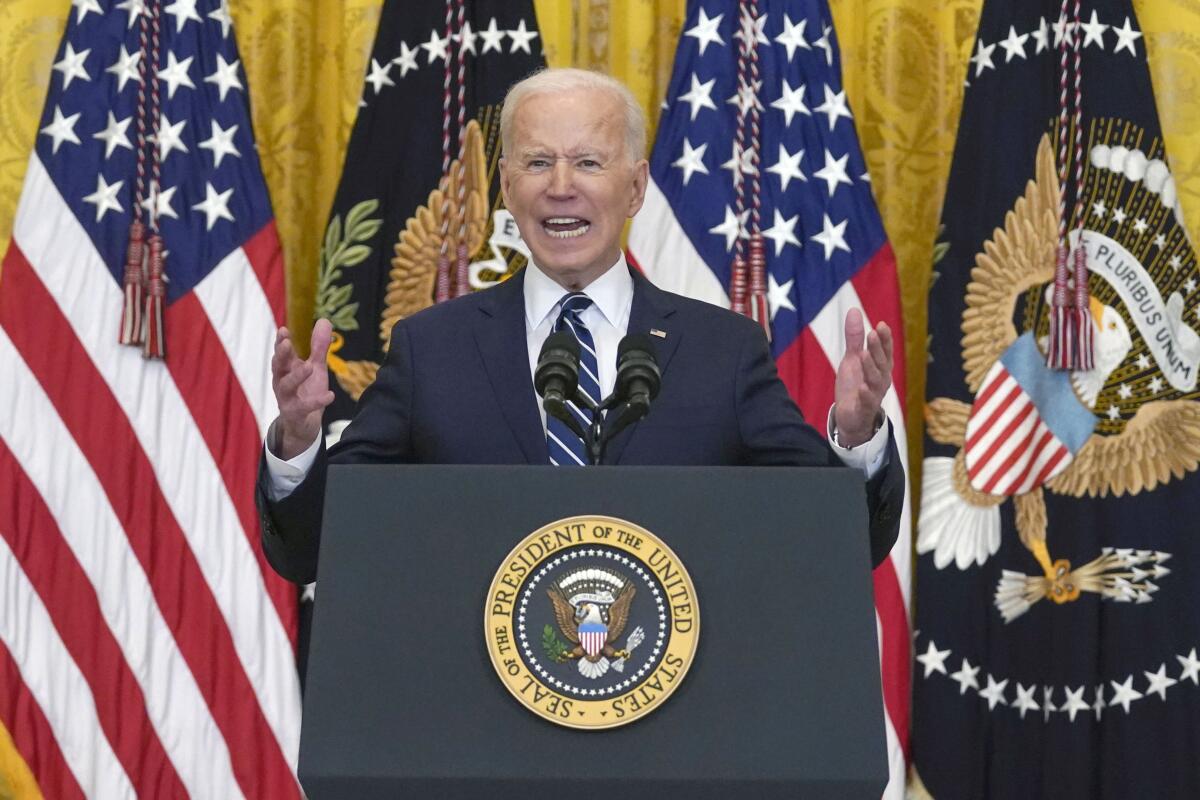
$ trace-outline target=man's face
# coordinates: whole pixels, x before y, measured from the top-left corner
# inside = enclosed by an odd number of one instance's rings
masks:
[[[641,208],[649,170],[645,159],[635,161],[627,154],[621,102],[611,93],[597,88],[535,95],[522,102],[514,115],[511,148],[501,163],[501,184],[505,205],[513,215],[536,263],[562,286],[574,290],[582,289],[612,266],[618,258],[623,223]]]

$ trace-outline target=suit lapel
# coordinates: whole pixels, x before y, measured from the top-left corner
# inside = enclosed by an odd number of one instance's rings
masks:
[[[523,290],[524,270],[498,287],[489,291],[479,306],[480,313],[476,319],[474,332],[497,402],[528,463],[533,464],[549,464],[549,456],[540,418],[535,402],[535,393],[529,369]]]
[[[675,312],[672,296],[656,287],[636,269],[631,269],[634,281],[634,294],[627,333],[632,334],[648,334],[654,343],[657,361],[664,380],[667,380],[668,366],[683,334],[682,328],[671,325],[670,318]],[[635,423],[616,436],[606,447],[605,463],[618,464],[630,439],[635,435],[640,423]],[[655,331],[666,334],[663,338],[650,332]],[[610,414],[619,413],[619,409],[614,409]]]

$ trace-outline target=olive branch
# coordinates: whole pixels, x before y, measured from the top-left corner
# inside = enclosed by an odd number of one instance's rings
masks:
[[[568,650],[566,645],[556,634],[554,629],[550,624],[546,624],[543,629],[542,646],[546,656],[557,663],[561,663],[567,660],[567,654]]]
[[[346,215],[344,235],[341,217],[335,214],[329,222],[320,252],[316,304],[313,312],[317,318],[329,318],[335,329],[346,331],[359,329],[357,317],[358,302],[350,302],[354,288],[352,283],[339,284],[343,277],[343,270],[359,265],[371,255],[371,246],[362,243],[368,241],[380,230],[382,218],[369,218],[379,207],[379,200],[369,199],[354,205]]]

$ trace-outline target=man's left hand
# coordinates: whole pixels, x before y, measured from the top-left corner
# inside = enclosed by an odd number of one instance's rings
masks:
[[[834,419],[839,443],[848,448],[863,444],[873,436],[884,396],[890,386],[893,363],[893,337],[887,323],[880,322],[873,331],[866,332],[861,311],[851,308],[845,319],[846,352],[838,368],[836,379]]]

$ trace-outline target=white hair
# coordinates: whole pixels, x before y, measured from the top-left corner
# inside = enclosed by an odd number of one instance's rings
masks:
[[[503,103],[500,121],[500,132],[504,153],[508,153],[512,147],[513,121],[517,110],[522,102],[536,95],[558,93],[589,89],[597,89],[610,92],[621,102],[624,120],[626,150],[632,162],[644,157],[646,145],[646,120],[643,110],[632,93],[623,83],[608,75],[594,71],[575,68],[547,68],[536,72],[513,85],[507,93]]]

